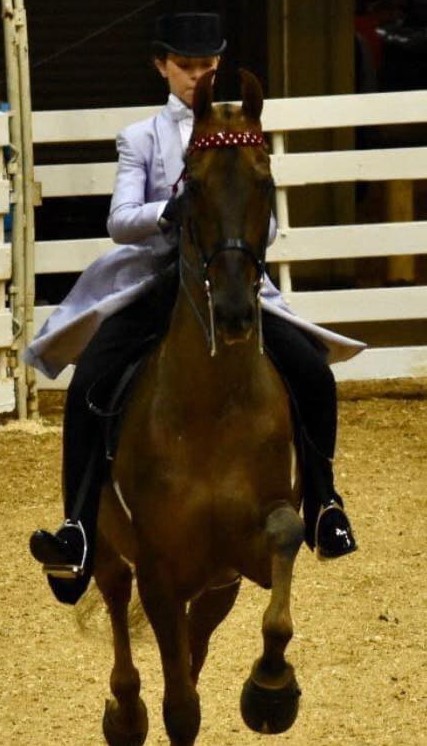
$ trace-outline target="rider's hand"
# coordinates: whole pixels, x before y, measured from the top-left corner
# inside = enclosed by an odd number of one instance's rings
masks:
[[[172,196],[168,201],[163,211],[158,220],[158,225],[160,230],[163,234],[170,244],[179,244],[181,221],[181,204],[180,197]]]

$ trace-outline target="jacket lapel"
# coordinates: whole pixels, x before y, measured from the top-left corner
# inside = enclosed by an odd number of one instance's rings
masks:
[[[163,162],[167,184],[171,187],[176,183],[181,173],[183,166],[183,150],[180,137],[179,128],[173,120],[167,107],[165,107],[156,118],[155,123],[158,139],[161,157]]]

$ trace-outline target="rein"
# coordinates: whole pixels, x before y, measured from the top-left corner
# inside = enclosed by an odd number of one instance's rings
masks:
[[[234,250],[245,253],[256,263],[257,269],[257,279],[255,283],[256,296],[257,318],[258,345],[260,354],[264,353],[262,327],[262,312],[260,295],[263,285],[264,263],[256,259],[250,249],[240,245],[241,241],[230,239],[224,245],[219,247],[209,260],[203,262],[203,276],[202,281],[194,268],[180,252],[179,259],[179,263],[180,281],[192,309],[204,332],[212,358],[217,352],[215,318],[210,281],[207,275],[210,265],[215,257],[222,252]],[[206,325],[202,315],[199,310],[192,296],[184,276],[184,269],[188,270],[191,275],[198,283],[202,283],[207,301],[209,317],[209,329]]]
[[[265,262],[257,258],[249,245],[242,239],[225,239],[215,250],[209,258],[205,256],[200,246],[200,242],[196,240],[191,220],[189,224],[191,241],[198,250],[202,260],[202,279],[194,268],[180,252],[180,280],[194,314],[201,325],[209,346],[211,357],[217,354],[215,318],[209,274],[210,267],[219,254],[229,251],[238,251],[246,255],[254,264],[256,271],[256,280],[254,284],[256,295],[258,344],[260,354],[263,354],[262,313],[260,297],[265,269]],[[244,131],[234,132],[221,131],[200,136],[191,141],[187,150],[187,155],[200,151],[230,147],[252,147],[263,146],[265,142],[263,134],[259,132]],[[194,279],[203,286],[207,301],[209,317],[209,329],[207,326],[191,294],[184,276],[184,270],[187,270]],[[173,187],[173,193],[176,194],[180,182],[189,180],[186,165]]]

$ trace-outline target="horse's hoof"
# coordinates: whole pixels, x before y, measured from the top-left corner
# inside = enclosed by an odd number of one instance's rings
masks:
[[[103,719],[103,733],[108,746],[142,746],[145,742],[148,730],[148,718],[146,706],[142,700],[138,701],[137,717],[132,719],[137,721],[137,725],[133,723],[133,727],[126,727],[125,719],[120,716],[120,711],[116,700],[106,700],[105,709]]]
[[[244,722],[253,731],[264,734],[275,734],[282,733],[290,729],[297,717],[301,692],[294,676],[290,682],[280,689],[270,689],[257,685],[251,677],[244,683],[240,703],[241,714]]]

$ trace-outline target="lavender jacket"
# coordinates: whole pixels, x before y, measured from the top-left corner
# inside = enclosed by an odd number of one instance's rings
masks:
[[[116,246],[94,262],[83,272],[70,292],[47,320],[24,353],[25,361],[53,379],[70,363],[74,364],[104,319],[133,302],[160,280],[164,272],[172,271],[174,260],[172,249],[159,230],[157,220],[183,168],[183,152],[179,130],[169,103],[155,117],[127,126],[117,137],[119,160],[107,227]],[[363,343],[332,332],[307,321],[293,313],[274,284],[266,277],[262,295],[262,305],[265,310],[283,317],[318,338],[327,347],[329,363],[348,359],[365,348]],[[270,229],[270,242],[275,238],[276,225],[272,218]]]

